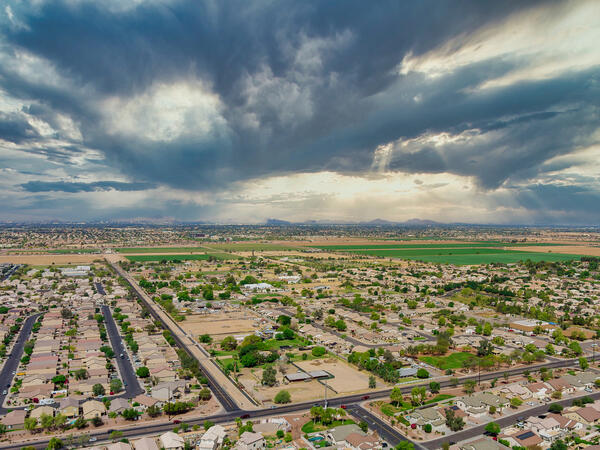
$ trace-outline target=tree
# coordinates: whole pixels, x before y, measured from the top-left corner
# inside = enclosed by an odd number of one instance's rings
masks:
[[[158,416],[161,415],[162,412],[159,406],[155,405],[151,405],[153,406],[148,407],[146,411],[146,412],[149,416],[153,418]]]
[[[327,352],[325,348],[321,346],[317,346],[313,348],[311,352],[313,356],[318,357],[320,357],[326,354]]]
[[[563,408],[563,406],[557,403],[553,403],[549,405],[548,410],[549,412],[558,414],[562,412]]]
[[[490,422],[485,426],[485,430],[486,432],[495,436],[497,436],[500,432],[501,428],[500,427],[497,423],[493,422]]]
[[[24,424],[25,429],[29,431],[33,431],[37,428],[38,422],[37,418],[30,417],[25,419]]]
[[[429,387],[430,391],[432,394],[436,394],[439,393],[441,387],[439,382],[436,382],[434,381],[429,383]]]
[[[122,390],[123,385],[120,379],[114,379],[110,381],[110,388],[111,392],[118,392]]]
[[[423,427],[423,430],[427,433],[431,433],[432,429],[432,425],[430,423],[426,423]]]
[[[519,398],[518,397],[514,397],[510,399],[510,406],[513,408],[517,408],[522,405],[523,401]]]
[[[465,423],[462,417],[458,417],[452,409],[449,408],[445,410],[445,419],[446,425],[450,430],[455,432],[463,429]]]
[[[396,445],[395,449],[398,450],[414,450],[414,445],[412,442],[406,441],[401,441]]]
[[[126,419],[127,420],[136,420],[140,413],[134,409],[132,408],[127,409],[123,410],[122,415],[122,417]]]
[[[468,394],[472,394],[474,392],[476,383],[474,380],[466,380],[463,384],[463,388],[464,392]]]
[[[74,372],[75,378],[78,380],[83,380],[88,378],[88,373],[86,369],[84,368],[80,369],[79,369]]]
[[[82,429],[86,427],[87,426],[87,422],[85,420],[82,416],[79,416],[75,421],[73,424],[77,429]]]
[[[414,405],[418,405],[422,404],[425,400],[426,396],[426,388],[424,387],[414,387],[411,391],[411,398],[412,402]]]
[[[402,403],[403,399],[403,395],[401,389],[398,387],[394,387],[391,392],[390,394],[390,398],[391,402],[392,403],[396,406],[397,406]]]
[[[92,424],[96,427],[102,426],[103,424],[103,422],[101,418],[102,417],[96,416],[92,418]]]
[[[103,395],[105,395],[105,389],[102,384],[96,383],[98,384],[94,384],[92,388],[93,395],[97,397]]]
[[[581,370],[586,370],[589,366],[589,364],[586,358],[584,357],[580,357],[579,359],[579,363]]]
[[[371,375],[369,377],[369,383],[368,385],[370,389],[372,389],[376,388],[376,380],[375,376]]]
[[[43,413],[45,414],[41,414],[40,419],[40,423],[42,428],[44,429],[48,429],[52,428],[54,424],[54,420],[53,416]]]
[[[490,405],[489,408],[489,413],[493,415],[494,414],[495,414],[497,410],[496,406],[492,405]]]
[[[291,396],[289,392],[285,390],[280,390],[275,396],[273,401],[278,404],[283,404],[292,402],[291,401]]]
[[[228,351],[232,351],[236,349],[237,345],[237,343],[236,339],[232,336],[228,336],[222,340],[220,345],[223,350]]]
[[[483,335],[486,336],[490,336],[492,332],[492,326],[490,323],[486,322],[483,327]]]
[[[424,379],[429,378],[430,374],[429,373],[426,369],[422,368],[419,368],[417,372],[417,377],[421,379]]]
[[[212,341],[212,337],[208,334],[204,334],[200,336],[198,338],[201,343],[210,344]]]
[[[62,427],[66,424],[67,420],[67,419],[66,415],[61,414],[57,414],[53,419],[53,425],[58,428]]]
[[[198,394],[200,402],[201,401],[209,401],[212,396],[210,389],[206,388],[204,388],[200,390]]]
[[[49,442],[49,443],[47,447],[48,450],[57,450],[62,448],[63,447],[63,443],[60,439],[56,437],[52,437]]]
[[[368,430],[368,425],[365,421],[361,421],[358,425],[362,432],[363,431],[365,434]]]
[[[63,385],[66,381],[66,377],[63,375],[57,375],[52,378],[52,382],[57,385]]]
[[[481,357],[483,357],[491,355],[493,351],[493,345],[488,340],[484,339],[482,339],[479,344],[478,348],[477,349],[477,355]]]
[[[276,371],[272,366],[268,366],[263,370],[262,379],[262,384],[268,386],[272,387],[273,385],[274,387],[277,382],[276,377]]]
[[[569,348],[573,353],[574,354],[578,356],[582,354],[582,350],[580,345],[578,342],[574,341],[572,341],[568,346]]]
[[[208,420],[205,420],[203,424],[204,430],[206,431],[210,429],[211,427],[215,425],[214,423]]]
[[[562,440],[558,439],[549,447],[549,450],[568,450],[568,447]]]
[[[141,366],[143,367],[139,367],[136,371],[136,375],[141,378],[146,378],[150,375],[150,371],[149,370],[146,366]]]

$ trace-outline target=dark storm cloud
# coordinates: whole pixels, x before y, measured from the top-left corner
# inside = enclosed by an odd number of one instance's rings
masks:
[[[19,114],[8,114],[0,112],[0,140],[3,140],[15,143],[20,143],[38,137],[38,133],[29,123],[24,117]]]
[[[486,73],[478,71],[431,86],[437,93],[420,108],[407,101],[420,88],[410,79],[399,79],[394,70],[408,51],[417,56],[440,45],[451,38],[490,25],[525,7],[522,2],[491,2],[466,1],[450,4],[435,2],[380,2],[367,6],[363,1],[339,2],[217,2],[177,1],[167,4],[147,3],[125,12],[114,13],[95,2],[49,3],[37,9],[19,11],[27,27],[6,30],[5,39],[16,49],[25,49],[50,61],[61,76],[87,91],[88,98],[77,98],[71,89],[30,83],[4,69],[0,79],[6,90],[22,98],[35,100],[42,106],[32,106],[31,113],[51,118],[48,109],[60,111],[72,117],[81,128],[85,144],[104,153],[111,163],[138,179],[155,181],[182,188],[207,188],[237,179],[298,171],[336,170],[357,172],[370,168],[373,148],[390,140],[413,136],[432,128],[445,129],[464,126],[457,120],[465,114],[447,110],[435,113],[440,104],[462,97],[458,90],[486,79]],[[208,82],[224,103],[223,114],[229,128],[208,139],[180,139],[169,142],[149,143],[144,138],[109,134],[101,126],[93,104],[109,96],[128,97],[145,91],[154,83],[175,81],[193,76]],[[437,172],[446,166],[427,148],[416,155],[405,168]],[[251,101],[243,87],[266,70],[273,84]],[[281,106],[278,101],[296,89],[300,92],[297,104]],[[317,69],[301,67],[312,55],[310,45],[316,45]],[[258,129],[248,129],[243,122],[249,113],[258,121]],[[391,104],[372,102],[376,95],[394,95]],[[301,101],[308,103],[305,116],[294,109]],[[500,62],[486,65],[487,70],[505,70]],[[308,56],[296,53],[308,39]],[[495,107],[492,98],[478,109]],[[286,113],[295,118],[292,122],[281,120]],[[279,88],[277,99],[268,95]]]
[[[103,181],[86,183],[82,182],[68,182],[58,181],[54,182],[40,181],[31,181],[20,185],[26,191],[34,193],[56,191],[71,193],[103,191],[113,190],[122,191],[138,191],[153,188],[154,186],[148,183],[132,183],[112,181]]]
[[[566,5],[549,2],[412,1],[289,1],[272,2],[175,0],[168,2],[144,2],[133,8],[114,11],[100,2],[48,2],[36,7],[20,1],[12,6],[22,26],[0,28],[3,58],[16,61],[23,50],[48,62],[53,70],[47,77],[25,77],[10,64],[0,64],[0,89],[27,104],[20,115],[10,118],[0,116],[0,138],[18,144],[35,137],[40,145],[22,150],[41,154],[53,161],[72,164],[87,148],[101,153],[107,166],[136,183],[77,183],[32,181],[20,186],[28,192],[89,192],[101,190],[141,190],[161,185],[184,189],[220,191],[228,183],[263,176],[327,170],[361,175],[371,171],[375,148],[386,144],[391,148],[386,169],[406,172],[449,173],[474,177],[482,188],[492,190],[510,181],[523,183],[556,166],[546,163],[551,159],[594,144],[599,121],[600,77],[599,67],[568,71],[543,79],[515,82],[481,90],[481,85],[529,66],[523,55],[503,55],[468,63],[434,77],[418,72],[398,73],[399,64],[408,55],[419,57],[452,41],[455,47],[444,50],[451,55],[478,30],[485,30],[512,16],[539,7],[559,16]],[[151,92],[157,86],[198,81],[220,101],[210,132],[200,133],[193,120],[186,116],[186,132],[165,140],[150,139],[151,129],[138,130],[138,134],[111,128],[106,117],[106,101],[114,99],[124,102]],[[45,122],[57,131],[53,138],[63,140],[63,146],[47,145],[23,117],[27,115]],[[550,191],[532,189],[518,201],[534,209]],[[77,141],[61,129],[61,116],[69,117],[82,134]],[[444,133],[463,139],[440,141],[432,138]],[[568,158],[562,157],[560,167],[569,167]]]

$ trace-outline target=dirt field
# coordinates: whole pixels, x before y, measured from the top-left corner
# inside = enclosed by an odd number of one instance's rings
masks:
[[[0,255],[0,263],[8,263],[25,264],[38,266],[53,265],[84,264],[89,264],[97,260],[104,261],[104,255],[98,254],[59,255],[41,254],[39,255]]]
[[[208,334],[214,337],[218,341],[222,340],[225,336],[254,332],[257,328],[257,324],[252,316],[248,316],[247,312],[237,312],[232,312],[213,314],[196,314],[186,316],[186,320],[179,323],[184,330],[196,336],[203,334]]]
[[[600,256],[600,247],[583,246],[573,245],[545,247],[536,246],[528,247],[507,247],[507,249],[512,250],[524,251],[529,252],[534,252],[549,253],[547,252],[566,254],[584,255],[593,256]]]
[[[346,364],[333,358],[325,360],[302,361],[295,363],[305,371],[323,370],[331,374],[335,377],[326,381],[334,390],[340,394],[345,393],[356,392],[368,390],[368,384],[369,374],[366,372],[360,372]],[[378,384],[382,383],[379,379]]]
[[[277,378],[279,385],[272,387],[263,386],[260,381],[262,378],[262,370],[258,369],[253,373],[248,369],[243,369],[242,373],[239,377],[239,381],[243,384],[248,392],[259,401],[266,403],[272,403],[272,400],[277,393],[282,390],[287,390],[291,396],[292,402],[299,402],[320,399],[324,397],[325,387],[316,380],[308,382],[298,382],[286,384],[283,381],[283,376],[278,371]],[[292,366],[288,366],[288,373],[295,373],[297,369]],[[336,394],[329,388],[327,396],[333,396]]]

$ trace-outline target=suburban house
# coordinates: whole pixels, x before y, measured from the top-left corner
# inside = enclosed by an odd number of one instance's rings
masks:
[[[64,415],[68,418],[71,418],[79,416],[79,401],[73,398],[67,397],[60,400],[58,410],[60,414]]]
[[[600,411],[590,406],[580,408],[577,407],[573,408],[569,408],[569,411],[563,411],[562,415],[573,420],[580,422],[587,425],[594,425],[599,423],[600,419]]]
[[[461,409],[471,416],[480,417],[488,413],[490,406],[494,406],[498,412],[501,412],[508,403],[508,401],[505,397],[499,396],[486,392],[480,392],[469,396],[464,396],[456,399],[455,404]]]
[[[110,405],[109,412],[114,412],[118,414],[122,413],[124,410],[132,408],[131,407],[131,406],[128,402],[128,401],[122,398],[117,398],[112,400]]]
[[[184,450],[185,445],[184,438],[175,433],[171,431],[168,431],[160,436],[161,447],[167,450]]]
[[[479,439],[466,443],[462,444],[460,448],[462,450],[505,450],[508,448],[497,442],[488,438],[479,438]]]
[[[247,450],[264,449],[266,445],[265,438],[261,435],[263,434],[245,431],[240,437],[235,447],[236,449],[243,450]]]
[[[159,448],[154,438],[146,437],[145,437],[133,442],[133,446],[135,450],[159,450]]]
[[[106,411],[105,404],[96,400],[88,400],[82,404],[83,414],[83,418],[87,420],[92,419],[96,417],[101,417]]]
[[[329,441],[337,446],[347,444],[347,437],[353,434],[357,434],[361,436],[366,436],[367,434],[360,429],[356,424],[350,424],[348,425],[342,425],[331,429],[326,432],[326,437]]]
[[[574,393],[576,388],[570,384],[562,378],[554,378],[547,381],[546,383],[552,387],[555,391],[559,391],[564,395]]]
[[[422,427],[427,424],[431,424],[434,429],[441,427],[445,424],[445,420],[439,411],[436,407],[428,407],[430,408],[419,409],[412,412],[405,416],[407,420],[411,423],[415,423],[417,426]]]
[[[198,450],[215,450],[222,444],[223,440],[226,435],[226,431],[222,426],[218,425],[214,425],[208,429],[201,438],[200,442],[198,445]]]
[[[54,416],[54,408],[49,406],[39,406],[31,411],[30,416],[30,417],[38,419],[40,419],[41,415],[45,414],[47,415]]]
[[[525,423],[525,428],[532,430],[540,436],[544,441],[553,442],[557,439],[564,437],[565,431],[561,427],[559,422],[555,419],[551,417],[542,418],[535,416],[530,416]]]
[[[534,383],[531,383],[525,386],[531,393],[534,398],[541,399],[549,396],[549,395],[552,390],[551,386],[550,386],[543,382],[538,382]]]
[[[8,430],[20,429],[24,428],[24,423],[26,416],[27,412],[24,410],[13,410],[5,415],[0,421],[4,425],[5,425]]]
[[[531,447],[536,446],[543,442],[542,438],[532,431],[528,430],[509,435],[498,435],[499,439],[503,439],[508,441],[511,445],[511,447],[517,446],[518,447],[530,448]]]

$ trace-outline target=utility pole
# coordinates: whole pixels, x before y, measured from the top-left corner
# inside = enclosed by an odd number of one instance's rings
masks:
[[[328,390],[327,383],[327,379],[325,379],[325,408],[327,408],[327,388]]]

